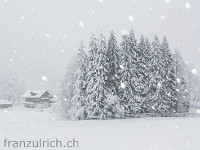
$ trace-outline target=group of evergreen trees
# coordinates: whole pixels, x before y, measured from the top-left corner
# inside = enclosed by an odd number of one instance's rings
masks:
[[[110,117],[117,118],[121,116],[130,114],[153,113],[167,113],[188,112],[190,103],[190,93],[187,82],[187,73],[186,65],[178,51],[176,51],[174,55],[170,50],[168,42],[165,36],[161,42],[157,36],[155,36],[152,42],[142,36],[138,42],[132,29],[128,35],[123,36],[120,46],[119,47],[113,31],[109,35],[108,43],[102,33],[97,38],[92,34],[89,45],[88,55],[85,51],[85,47],[82,42],[78,50],[78,54],[66,70],[65,79],[62,84],[62,97],[60,102],[63,114],[72,119],[98,117],[103,118]]]

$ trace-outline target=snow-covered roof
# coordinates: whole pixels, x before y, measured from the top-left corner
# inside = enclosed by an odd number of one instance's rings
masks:
[[[47,91],[45,90],[29,90],[21,97],[28,98],[39,98]]]
[[[0,104],[12,104],[7,100],[0,100]]]

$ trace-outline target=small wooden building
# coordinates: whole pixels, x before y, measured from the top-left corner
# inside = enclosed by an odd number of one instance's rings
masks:
[[[12,103],[10,101],[6,100],[0,100],[0,109],[12,107]]]
[[[22,96],[25,100],[23,104],[24,104],[25,107],[32,108],[44,108],[51,107],[51,103],[54,101],[51,101],[53,97],[48,91],[44,90],[30,90],[28,91]]]

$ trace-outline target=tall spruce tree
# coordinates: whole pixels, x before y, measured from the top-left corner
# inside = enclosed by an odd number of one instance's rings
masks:
[[[137,68],[138,75],[140,79],[139,81],[140,83],[139,90],[140,88],[139,95],[140,96],[142,101],[141,102],[141,112],[147,112],[149,104],[148,103],[148,96],[149,84],[150,66],[150,48],[150,44],[148,40],[149,39],[144,39],[144,38],[142,35],[139,43],[138,46],[139,55],[138,68],[138,70]]]
[[[69,114],[69,110],[72,108],[73,104],[72,98],[74,97],[74,92],[76,88],[75,84],[77,79],[76,78],[75,73],[78,67],[78,57],[79,56],[75,55],[72,60],[70,64],[67,67],[66,66],[64,79],[61,84],[61,89],[60,98],[58,104],[56,106],[55,111],[59,113],[62,116],[67,118],[71,118],[71,116]]]
[[[131,63],[130,65],[131,69],[131,75],[132,73],[131,79],[131,83],[130,83],[132,90],[132,95],[131,93],[132,98],[129,101],[130,113],[141,113],[142,109],[141,108],[144,101],[144,96],[143,98],[142,94],[144,91],[143,78],[144,80],[144,74],[142,74],[142,71],[144,67],[144,64],[143,67],[140,63],[142,62],[142,55],[138,48],[137,43],[137,41],[135,37],[134,31],[131,28],[131,30],[129,33],[128,44],[129,42],[129,50],[131,58],[130,57]],[[141,44],[140,46],[142,46]]]
[[[183,112],[188,112],[189,110],[189,95],[190,97],[186,81],[185,79],[186,75],[186,66],[182,57],[179,51],[177,50],[175,50],[175,52],[173,56],[174,60],[175,72],[176,78],[176,82],[177,98],[177,108],[176,112],[180,113]]]
[[[96,68],[97,62],[98,44],[97,40],[94,35],[92,33],[89,45],[89,50],[88,63],[86,79],[87,80],[86,95],[87,102],[86,107],[87,116],[90,117],[96,115],[95,113],[94,115],[94,111],[96,107],[96,99],[97,97],[96,92],[97,84],[96,86],[97,79]]]
[[[190,105],[191,109],[195,109],[194,108],[199,106],[200,104],[200,100],[199,102],[200,96],[200,77],[194,72],[192,71],[195,70],[195,67],[190,64],[187,63],[186,66],[186,72],[185,81],[186,79],[188,89],[187,89],[190,94],[189,97],[190,101]]]
[[[73,103],[71,104],[73,105],[69,112],[71,115],[69,116],[76,117],[73,119],[79,119],[85,117],[86,117],[85,111],[86,99],[86,85],[87,87],[86,72],[87,65],[88,63],[87,56],[84,50],[85,48],[85,47],[82,41],[78,50],[78,65],[77,69],[75,73],[76,78],[75,87],[76,87],[74,92],[73,95],[74,95],[72,99]]]
[[[163,104],[160,104],[163,106],[160,111],[163,112],[176,112],[177,105],[177,101],[176,99],[177,95],[176,84],[175,69],[174,65],[173,56],[169,48],[169,45],[167,40],[166,37],[164,37],[161,45],[162,57],[162,61],[163,61],[162,65],[163,65],[162,67],[164,71],[163,73],[164,73],[162,77],[164,80],[161,88],[162,90],[160,94],[163,100],[162,101]]]
[[[164,83],[164,77],[163,79],[164,73],[163,62],[162,58],[162,54],[160,46],[159,38],[156,36],[155,36],[151,46],[152,51],[151,60],[151,66],[150,79],[149,96],[150,107],[153,109],[149,111],[159,113],[161,109],[165,109],[165,104],[162,103],[163,100],[161,96],[164,92],[162,88],[162,84]]]
[[[120,62],[119,54],[120,52],[119,47],[118,47],[116,38],[113,31],[111,31],[110,36],[108,42],[107,53],[106,53],[108,60],[107,58],[107,62],[109,69],[108,75],[109,73],[108,83],[107,85],[110,90],[110,91],[115,93],[115,95],[117,95],[119,87],[119,79],[118,74],[120,67],[119,68]]]
[[[98,41],[94,38],[91,39],[89,57],[89,62],[88,79],[87,93],[88,93],[87,97],[88,101],[87,107],[88,107],[88,117],[97,116],[101,118],[102,118],[107,116],[110,111],[111,114],[113,110],[111,108],[108,104],[107,100],[107,96],[110,91],[109,80],[109,68],[107,52],[107,47],[105,38],[101,33]]]
[[[120,82],[122,86],[121,86],[119,91],[120,103],[124,108],[124,113],[129,113],[131,112],[130,108],[131,109],[129,105],[129,101],[131,100],[133,96],[132,95],[132,87],[131,82],[132,74],[131,61],[132,59],[131,54],[129,50],[129,40],[127,35],[123,36],[122,42],[120,46],[121,46],[121,57],[120,63],[121,61],[120,70]]]
[[[107,51],[106,41],[105,37],[101,33],[99,37],[98,48],[97,55],[95,72],[96,74],[96,91],[94,91],[96,95],[96,98],[93,104],[95,105],[95,110],[94,108],[93,114],[95,114],[101,118],[103,118],[107,116],[108,115],[108,111],[112,111],[110,107],[108,107],[108,105],[107,100],[106,102],[108,92],[107,89],[107,81],[109,77],[108,74],[108,68],[106,51]]]

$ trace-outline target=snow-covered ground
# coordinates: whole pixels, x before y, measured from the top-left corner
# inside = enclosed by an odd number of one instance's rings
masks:
[[[55,116],[54,114],[47,112],[23,111],[14,111],[16,110],[8,111],[0,110],[0,150],[33,150],[65,150],[69,149],[90,150],[160,150],[200,150],[200,117],[187,118],[139,118],[123,120],[102,120],[68,121]],[[49,139],[52,140],[58,139],[64,142],[69,140],[74,139],[79,141],[79,148],[9,148],[3,148],[3,141],[7,138],[10,140],[36,140],[40,139],[45,140]]]

